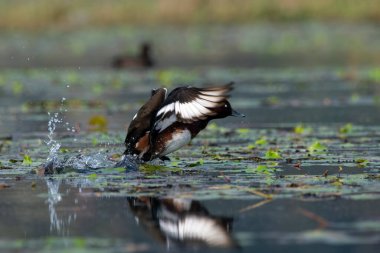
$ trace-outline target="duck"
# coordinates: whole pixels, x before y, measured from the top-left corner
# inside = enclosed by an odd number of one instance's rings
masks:
[[[151,53],[152,52],[150,43],[145,42],[140,45],[140,50],[139,54],[135,56],[125,55],[119,55],[114,57],[112,63],[112,67],[116,69],[131,68],[150,68],[154,66],[154,61],[152,56]]]
[[[224,118],[230,116],[244,117],[246,116],[234,110],[231,105],[228,99],[233,88],[234,82],[223,85],[200,88],[189,86],[178,87],[173,90],[167,95],[167,89],[163,88],[153,89],[150,98],[138,111],[134,116],[128,128],[126,137],[124,142],[126,149],[123,155],[133,156],[145,162],[158,158],[162,160],[170,160],[167,155],[185,146],[205,128],[211,120]]]

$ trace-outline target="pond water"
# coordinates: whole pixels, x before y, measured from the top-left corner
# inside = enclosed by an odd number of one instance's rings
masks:
[[[2,106],[0,128],[1,135],[0,186],[0,247],[3,252],[70,252],[145,252],[189,250],[194,251],[245,251],[316,251],[372,252],[380,242],[379,142],[380,144],[378,69],[367,67],[353,71],[347,68],[238,69],[224,68],[180,69],[117,72],[96,69],[72,70],[2,70],[1,100]],[[236,83],[231,99],[232,106],[248,116],[242,119],[230,117],[213,123],[186,147],[171,155],[171,161],[140,165],[139,171],[113,167],[123,151],[124,129],[135,112],[148,95],[151,88],[163,83],[170,87],[176,83],[201,83],[200,79],[225,83],[233,79]],[[64,173],[46,176],[41,175],[41,164],[46,162],[49,154],[64,164]],[[52,144],[59,144],[59,149],[51,154]],[[15,89],[17,82],[21,88]]]
[[[203,252],[237,251],[241,252],[377,252],[380,240],[380,69],[376,65],[346,66],[253,67],[191,66],[164,67],[151,70],[129,70],[117,71],[89,64],[85,67],[2,69],[0,75],[0,252],[176,252],[180,251]],[[230,100],[236,110],[245,114],[246,118],[231,117],[215,121],[187,146],[170,155],[171,161],[139,164],[137,170],[114,167],[123,151],[123,142],[129,121],[149,95],[151,89],[162,85],[172,89],[178,85],[224,84],[235,80],[235,87]],[[43,175],[42,165],[53,160],[60,165],[60,174]],[[5,47],[11,47],[15,38],[10,37]],[[29,42],[40,44],[36,37]],[[294,32],[307,31],[308,26]],[[260,33],[260,29],[247,34]]]

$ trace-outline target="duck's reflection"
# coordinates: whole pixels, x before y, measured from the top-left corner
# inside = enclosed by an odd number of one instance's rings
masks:
[[[232,217],[213,215],[199,202],[187,199],[171,198],[143,197],[128,197],[128,204],[137,223],[148,231],[150,235],[167,246],[168,249],[175,249],[181,247],[197,248],[202,247],[239,248],[231,233],[233,221]],[[47,201],[50,219],[50,232],[54,234],[64,235],[68,236],[72,223],[84,222],[77,218],[77,199],[64,187],[64,193],[62,193],[62,185],[65,185],[64,181],[49,178],[45,180],[48,191],[48,196]],[[98,201],[109,201],[109,198],[103,199],[103,198]],[[61,212],[57,213],[57,204],[60,208]],[[98,195],[84,195],[86,198],[90,196],[96,196]],[[128,222],[124,220],[119,220],[119,222]],[[112,230],[117,230],[113,225]],[[70,200],[74,202],[70,204]]]
[[[202,246],[228,248],[239,248],[231,234],[233,218],[229,217],[215,216],[210,214],[206,208],[199,202],[185,199],[144,197],[133,197],[128,199],[130,207],[138,224],[142,226],[157,239],[166,244],[168,248],[175,246],[182,246],[197,247]]]

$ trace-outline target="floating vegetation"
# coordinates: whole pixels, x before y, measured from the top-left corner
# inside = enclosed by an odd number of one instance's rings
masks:
[[[318,141],[315,141],[315,142],[311,144],[308,148],[308,151],[312,154],[321,154],[326,153],[327,149],[327,147]]]
[[[348,123],[346,124],[339,129],[339,133],[343,134],[347,134],[352,132],[353,130],[353,125],[350,123]]]
[[[93,131],[106,132],[108,127],[108,122],[106,118],[102,115],[94,115],[96,116],[92,116],[89,120],[88,123],[90,127],[90,129],[88,130]]]
[[[281,156],[278,151],[270,149],[271,150],[268,150],[265,154],[265,159],[271,160],[280,159],[281,157]]]
[[[294,133],[299,134],[308,134],[312,133],[312,128],[310,127],[308,127],[302,124],[299,124],[295,126],[294,129]]]
[[[32,164],[32,160],[30,156],[28,155],[24,155],[23,162],[22,160],[22,165],[27,165],[28,166]]]
[[[264,136],[261,137],[261,138],[255,141],[255,145],[262,145],[263,146],[267,144],[268,142],[267,143],[267,138]]]
[[[362,158],[359,158],[354,161],[359,165],[359,166],[364,167],[368,165],[369,163],[370,162],[366,159]]]

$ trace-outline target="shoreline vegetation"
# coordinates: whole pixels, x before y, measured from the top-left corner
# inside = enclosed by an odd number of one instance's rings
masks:
[[[131,25],[141,26],[174,24],[179,25],[234,24],[244,24],[258,22],[295,22],[315,20],[320,21],[366,22],[380,22],[380,11],[378,0],[322,0],[316,1],[294,0],[258,0],[254,1],[246,0],[188,0],[184,1],[172,0],[147,0],[131,1],[110,0],[106,1],[94,0],[69,1],[53,0],[5,0],[0,2],[0,31],[14,30],[37,31],[52,28],[66,30],[99,26],[106,27],[110,26]]]

